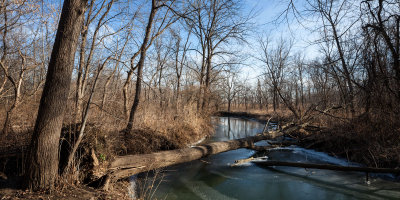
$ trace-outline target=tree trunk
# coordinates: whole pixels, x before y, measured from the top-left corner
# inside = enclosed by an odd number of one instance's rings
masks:
[[[245,148],[254,146],[254,143],[263,140],[272,138],[270,136],[263,135],[261,136],[256,136],[239,139],[220,142],[215,142],[208,144],[187,148],[160,152],[147,154],[134,155],[122,156],[118,157],[108,166],[107,173],[105,176],[114,181],[119,179],[126,178],[138,173],[186,162],[196,160],[206,156],[220,153],[241,148]]]
[[[30,150],[27,159],[27,163],[26,180],[29,188],[33,190],[53,189],[55,181],[58,176],[59,152],[58,150],[61,130],[70,87],[75,54],[80,31],[83,21],[87,0],[65,0],[64,3],[52,52],[45,84],[42,96],[40,102],[38,114],[30,146]]]
[[[204,91],[203,98],[202,109],[203,111],[208,109],[209,100],[210,96],[210,85],[211,79],[212,57],[213,54],[212,49],[212,44],[211,39],[207,39],[207,49],[208,54],[207,56],[206,73],[206,77]]]
[[[123,89],[124,105],[124,113],[125,119],[128,119],[128,88],[131,81],[131,80],[133,73],[133,69],[130,69],[127,74],[127,78],[124,84]]]
[[[87,68],[85,68],[85,55],[87,40],[88,30],[88,26],[90,23],[90,19],[94,3],[90,3],[86,21],[82,23],[80,32],[81,40],[80,48],[79,53],[79,61],[77,77],[76,85],[75,104],[75,110],[74,123],[78,123],[79,118],[80,119],[82,107],[82,100],[84,93],[84,89],[83,85],[84,79],[85,74],[87,74]]]
[[[180,104],[180,76],[177,76],[177,81],[176,94],[176,98],[175,102],[176,100],[175,104],[177,105],[175,105],[176,113],[178,112]]]
[[[277,106],[277,96],[276,87],[274,87],[273,94],[273,111],[276,112]]]
[[[6,112],[6,116],[5,121],[3,126],[2,135],[4,137],[8,136],[8,134],[11,129],[11,125],[10,120],[11,122],[12,110],[14,109],[10,109],[10,110]]]
[[[133,127],[134,118],[140,101],[141,90],[144,62],[146,57],[147,45],[151,31],[153,22],[157,9],[155,0],[152,0],[152,6],[146,29],[145,35],[141,48],[140,57],[138,65],[138,71],[137,75],[136,88],[134,101],[131,110],[129,117],[128,123],[126,129],[126,131],[131,131]]]

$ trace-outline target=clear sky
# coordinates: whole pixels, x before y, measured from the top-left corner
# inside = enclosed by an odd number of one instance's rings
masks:
[[[287,2],[284,0],[244,0],[245,4],[245,10],[249,12],[253,9],[257,14],[253,21],[256,25],[256,30],[251,30],[251,37],[249,42],[250,46],[245,49],[244,51],[257,57],[258,44],[257,39],[263,35],[267,36],[272,40],[278,40],[281,38],[288,40],[292,40],[294,44],[292,49],[293,53],[301,52],[308,60],[316,57],[319,55],[318,50],[316,45],[310,45],[310,42],[314,41],[318,37],[317,33],[309,31],[290,15],[289,21],[283,20],[278,21],[277,18],[283,12],[287,6]],[[243,67],[241,74],[242,78],[248,78],[251,83],[256,83],[258,76],[263,73],[262,64],[254,59],[250,59],[248,65]],[[303,9],[304,0],[298,0],[296,5],[299,6],[299,9]],[[311,26],[310,22],[301,21],[306,26]]]

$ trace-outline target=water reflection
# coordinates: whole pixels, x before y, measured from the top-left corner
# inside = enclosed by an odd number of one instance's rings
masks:
[[[250,120],[245,120],[237,118],[229,117],[219,117],[213,119],[215,124],[217,124],[216,129],[216,133],[214,137],[213,136],[213,141],[222,141],[235,139],[244,138],[250,136],[252,136],[258,133],[261,133],[264,127],[264,125],[256,121]]]

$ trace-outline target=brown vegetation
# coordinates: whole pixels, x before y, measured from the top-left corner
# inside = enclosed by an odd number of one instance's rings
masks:
[[[26,175],[29,188],[36,190],[53,189],[55,180],[74,185],[87,179],[87,171],[99,162],[110,162],[115,156],[136,154],[181,148],[206,136],[211,132],[210,113],[222,110],[252,112],[247,117],[293,123],[291,137],[297,137],[303,146],[321,150],[375,167],[399,167],[400,119],[400,30],[399,3],[393,0],[364,1],[355,3],[349,0],[311,0],[298,7],[297,2],[290,0],[280,17],[302,17],[297,22],[311,19],[312,30],[320,36],[315,42],[321,53],[308,61],[301,52],[295,52],[293,40],[283,38],[277,39],[263,35],[257,35],[258,39],[251,44],[252,56],[244,56],[234,46],[243,46],[251,40],[247,37],[252,24],[253,11],[245,11],[241,0],[204,1],[197,0],[183,1],[141,1],[135,2],[115,0],[65,0],[63,5],[53,2],[19,0],[15,1],[3,0],[0,6],[0,122],[0,153],[1,161],[0,170],[12,176]],[[256,84],[240,76],[240,69],[247,57],[253,58],[251,65],[257,65],[264,71],[257,77]]]

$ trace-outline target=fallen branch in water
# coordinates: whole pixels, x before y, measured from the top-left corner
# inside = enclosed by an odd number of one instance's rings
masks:
[[[248,149],[258,151],[264,151],[274,148],[279,147],[275,145],[267,146],[258,146],[252,145],[247,147],[246,148]]]
[[[236,166],[242,165],[242,164],[254,161],[263,161],[269,158],[266,156],[264,157],[258,157],[256,158],[252,157],[245,159],[235,160],[235,163],[230,165],[231,167]]]
[[[230,167],[234,166],[237,166],[243,164],[243,163],[247,163],[252,161],[256,158],[251,157],[246,159],[235,160],[235,163],[230,165],[232,166]]]
[[[264,127],[262,133],[263,135],[265,132],[266,130],[268,134],[269,130],[269,126],[270,120],[273,118],[271,117],[270,117]]]
[[[344,166],[335,165],[327,164],[323,164],[303,163],[293,162],[273,161],[252,161],[260,165],[265,166],[285,166],[294,167],[307,168],[324,169],[328,170],[345,171],[354,171],[370,173],[391,173],[399,175],[400,173],[400,169],[398,168],[392,169],[394,168],[378,168],[364,167]]]
[[[277,147],[285,146],[298,145],[298,142],[296,141],[285,141],[277,142],[273,141],[269,141],[267,142],[271,145],[275,145]]]

